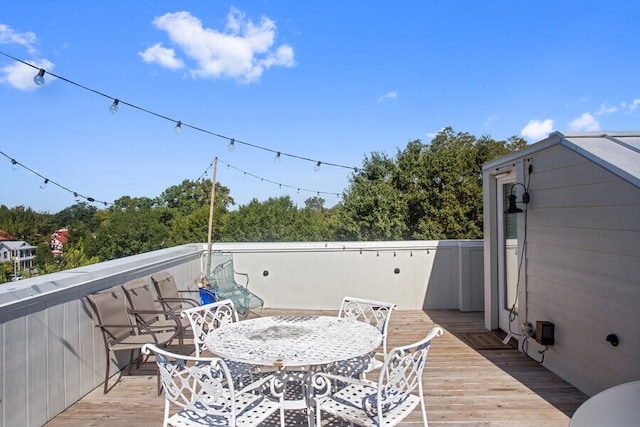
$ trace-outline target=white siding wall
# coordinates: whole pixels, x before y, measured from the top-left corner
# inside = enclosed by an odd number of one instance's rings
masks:
[[[0,289],[0,426],[41,426],[103,382],[106,359],[101,333],[94,326],[92,310],[84,298],[86,294],[121,285],[128,281],[163,271],[170,271],[183,286],[196,282],[199,275],[201,245],[191,245],[191,249],[182,247],[94,265],[78,269],[5,284]],[[126,364],[128,358],[121,352],[120,366]],[[115,374],[119,368],[112,365]]]
[[[247,273],[250,278],[249,289],[264,297],[266,307],[309,309],[337,309],[344,295],[394,302],[403,310],[456,308],[465,311],[482,311],[484,306],[483,281],[483,250],[482,241],[450,241],[310,243],[289,244],[273,243],[217,243],[213,245],[214,249],[234,252],[234,264],[236,271]]]
[[[586,393],[593,394],[611,386],[640,378],[640,247],[640,190],[579,155],[561,146],[557,145],[529,156],[533,161],[533,172],[530,178],[531,202],[528,207],[526,254],[526,294],[521,296],[526,305],[522,311],[528,321],[548,320],[555,324],[555,343],[545,355],[545,365]],[[612,347],[604,338],[611,333],[617,334],[620,340],[619,347]],[[535,352],[538,348],[534,344],[529,346],[534,357],[539,358]]]

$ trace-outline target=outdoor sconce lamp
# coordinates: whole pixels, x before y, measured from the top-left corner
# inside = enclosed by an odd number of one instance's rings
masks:
[[[519,213],[524,211],[516,206],[518,202],[516,200],[517,196],[514,194],[514,189],[518,184],[524,188],[524,192],[522,195],[522,203],[527,204],[530,202],[530,196],[527,189],[523,184],[519,183],[515,183],[511,188],[510,193],[508,197],[509,201],[509,205],[505,213]]]

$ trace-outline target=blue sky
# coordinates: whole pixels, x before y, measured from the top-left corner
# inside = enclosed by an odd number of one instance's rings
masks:
[[[46,74],[43,87],[32,83],[37,70],[0,54],[0,101],[2,132],[0,143],[0,205],[30,207],[38,211],[54,213],[88,197],[109,203],[123,196],[154,198],[173,185],[211,175],[210,163],[218,156],[217,180],[230,188],[238,205],[288,194],[300,207],[308,197],[320,195],[329,207],[338,202],[353,170],[328,164],[359,167],[365,157],[376,151],[393,156],[415,138],[427,142],[443,127],[502,140],[516,134],[534,143],[553,131],[640,130],[640,6],[634,1],[531,2],[491,1],[308,2],[304,1],[182,1],[87,2],[73,0],[42,2],[1,2],[0,7],[0,51],[104,95],[97,94]],[[68,190],[61,189],[18,165],[12,166],[11,158]],[[113,98],[121,100],[117,115],[108,112]],[[227,150],[231,138],[248,144],[237,143],[234,152]],[[185,124],[180,135],[173,131],[177,120]],[[277,151],[283,153],[279,164],[273,161]]]

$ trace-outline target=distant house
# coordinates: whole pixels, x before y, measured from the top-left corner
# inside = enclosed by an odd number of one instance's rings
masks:
[[[520,151],[492,161],[483,166],[485,326],[491,329],[501,329],[518,339],[522,351],[590,395],[620,383],[640,379],[640,223],[640,132],[602,132],[565,134],[556,131],[547,138]],[[527,335],[536,333],[542,344]]]
[[[68,241],[68,237],[69,233],[66,227],[58,230],[51,235],[50,242],[50,246],[52,250],[52,254],[55,256],[60,256],[63,254],[64,246]]]
[[[12,235],[8,232],[0,229],[0,241],[2,241],[13,240],[13,239]]]
[[[0,262],[9,262],[13,264],[16,271],[27,270],[31,270],[33,266],[33,260],[35,259],[36,251],[36,247],[30,245],[24,241],[0,241]]]

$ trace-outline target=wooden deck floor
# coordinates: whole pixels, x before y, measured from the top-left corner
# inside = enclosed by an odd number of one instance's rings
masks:
[[[433,324],[443,327],[445,335],[434,340],[430,350],[423,377],[428,418],[430,427],[473,426],[566,427],[572,414],[588,397],[552,373],[512,348],[482,350],[468,344],[465,333],[483,331],[483,314],[436,310],[432,311],[395,311],[391,318],[388,342],[389,348],[414,342],[424,337]],[[143,425],[162,425],[164,398],[156,394],[155,364],[147,363],[138,371],[134,370],[133,375],[120,377],[108,394],[104,395],[101,386],[48,423],[47,427]],[[287,425],[307,425],[302,414],[293,412],[287,415]],[[414,426],[421,424],[420,410],[416,409],[401,426]],[[302,313],[298,311],[265,309],[264,315]],[[343,424],[328,419],[324,426],[338,426]],[[265,427],[277,424],[277,419],[263,423]],[[313,312],[313,314],[337,314],[334,312]]]

